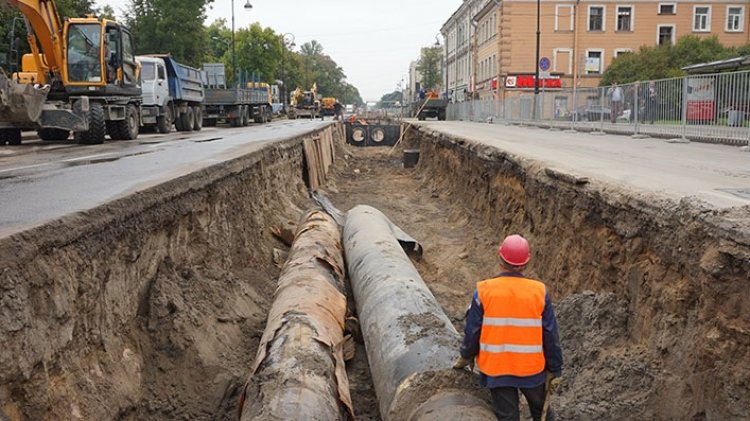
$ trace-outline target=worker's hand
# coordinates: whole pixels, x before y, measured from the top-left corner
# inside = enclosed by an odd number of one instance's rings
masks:
[[[562,381],[562,377],[558,377],[553,373],[547,370],[546,375],[546,386],[549,391],[549,393],[555,393],[556,390],[561,383]]]
[[[473,372],[473,370],[474,363],[473,359],[467,359],[461,356],[459,356],[454,363],[453,368],[456,369],[463,369],[468,366]]]

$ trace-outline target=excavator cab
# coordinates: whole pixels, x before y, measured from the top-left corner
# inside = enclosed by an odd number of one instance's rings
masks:
[[[63,84],[68,94],[84,94],[92,96],[117,94],[134,95],[140,94],[140,88],[138,84],[138,65],[135,59],[135,48],[132,36],[129,31],[114,21],[97,19],[89,17],[66,20],[64,28],[65,46],[65,64],[63,72]]]

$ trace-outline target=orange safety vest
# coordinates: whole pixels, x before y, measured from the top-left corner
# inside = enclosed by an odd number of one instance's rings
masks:
[[[480,348],[477,358],[477,364],[481,372],[489,376],[498,376],[509,375],[523,377],[535,375],[545,370],[545,359],[543,351],[542,326],[542,315],[544,310],[546,289],[542,282],[526,278],[505,276],[479,282],[477,287],[479,300],[483,308],[484,315],[480,337]]]

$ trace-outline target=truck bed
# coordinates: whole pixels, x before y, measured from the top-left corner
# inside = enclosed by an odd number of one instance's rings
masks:
[[[268,95],[258,90],[239,88],[209,88],[205,90],[205,103],[208,105],[236,105],[238,104],[249,105],[268,104]]]

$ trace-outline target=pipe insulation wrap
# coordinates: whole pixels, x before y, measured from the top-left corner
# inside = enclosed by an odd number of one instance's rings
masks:
[[[341,420],[354,418],[342,350],[346,307],[344,266],[339,225],[327,214],[317,209],[304,215],[297,231],[287,260],[282,269],[265,331],[261,339],[256,358],[240,404],[241,420]]]
[[[469,420],[496,419],[487,401],[487,392],[478,388],[476,375],[465,370],[452,370],[453,360],[457,357],[461,338],[405,253],[396,237],[398,230],[377,208],[359,205],[348,212],[344,229],[344,246],[352,291],[355,299],[375,389],[380,403],[380,413],[385,421],[406,420]]]

